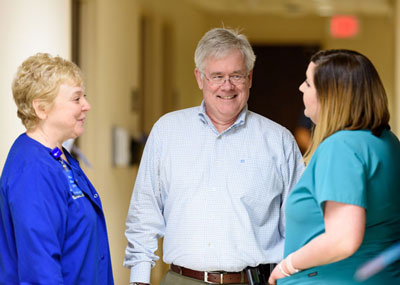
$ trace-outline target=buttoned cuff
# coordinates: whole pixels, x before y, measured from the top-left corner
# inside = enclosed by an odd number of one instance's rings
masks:
[[[151,267],[151,263],[149,262],[141,262],[131,267],[130,276],[130,283],[134,282],[149,283],[150,283],[150,277]]]

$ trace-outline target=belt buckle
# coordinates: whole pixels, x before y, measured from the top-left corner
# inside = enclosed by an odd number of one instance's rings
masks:
[[[220,275],[220,283],[219,283],[208,281],[208,272],[206,271],[204,271],[204,279],[203,281],[208,284],[224,284],[223,281],[223,277],[224,273],[219,273]]]

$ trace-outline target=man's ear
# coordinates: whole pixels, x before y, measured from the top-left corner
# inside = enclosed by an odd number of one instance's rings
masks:
[[[32,103],[32,105],[38,118],[42,120],[46,119],[47,117],[47,111],[45,105],[43,101],[38,99],[34,99]]]
[[[248,75],[249,83],[249,87],[250,89],[252,85],[253,71],[254,70],[251,70]]]
[[[194,72],[195,76],[200,90],[204,89],[203,88],[203,85],[202,74],[196,67],[194,70]]]

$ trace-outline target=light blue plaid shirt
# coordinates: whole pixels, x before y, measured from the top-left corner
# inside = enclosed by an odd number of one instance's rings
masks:
[[[234,124],[222,133],[218,133],[206,114],[203,101],[202,106],[182,110],[166,114],[154,125],[144,150],[133,193],[128,214],[126,236],[128,240],[124,265],[131,268],[131,282],[149,282],[151,267],[158,258],[154,253],[157,248],[157,239],[164,236],[163,253],[164,261],[196,270],[205,271],[221,270],[226,271],[239,271],[248,266],[256,266],[261,263],[277,263],[283,258],[284,232],[284,205],[289,191],[296,183],[304,168],[301,155],[293,137],[288,130],[266,118],[252,112],[245,107]]]

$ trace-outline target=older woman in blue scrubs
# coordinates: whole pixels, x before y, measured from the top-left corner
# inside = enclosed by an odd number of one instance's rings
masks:
[[[73,63],[61,58],[39,53],[26,59],[19,68],[12,85],[13,94],[18,110],[18,116],[26,128],[26,133],[20,135],[13,144],[9,153],[1,176],[0,193],[0,284],[113,284],[113,280],[106,224],[99,195],[80,167],[78,162],[62,147],[63,141],[80,136],[83,132],[86,115],[91,108],[85,97],[81,70]]]
[[[376,70],[371,62],[364,56],[354,51],[344,50],[320,51],[312,57],[306,73],[306,81],[300,86],[305,106],[305,113],[315,124],[311,146],[304,158],[307,166],[301,178],[288,197],[286,207],[286,223],[285,258],[272,272],[269,283],[282,285],[293,284],[305,285],[310,284],[339,285],[360,284],[400,284],[400,260],[395,261],[370,278],[362,282],[356,278],[357,269],[363,264],[400,241],[400,141],[389,129],[389,116],[386,93]]]

